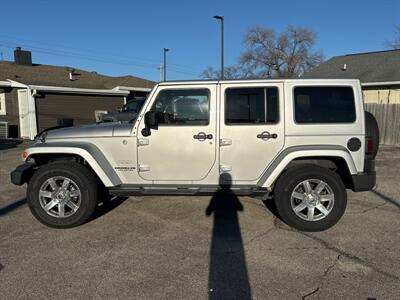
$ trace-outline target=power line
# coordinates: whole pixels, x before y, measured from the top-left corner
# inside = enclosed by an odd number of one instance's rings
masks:
[[[36,52],[41,53],[58,56],[62,56],[75,58],[79,59],[90,60],[99,62],[119,64],[126,64],[141,67],[155,68],[155,65],[151,64],[138,63],[124,60],[119,60],[102,57],[82,54],[75,53],[71,52],[54,50],[25,44],[21,44],[24,48],[28,48],[32,49]],[[0,41],[0,44],[8,48],[14,49],[15,45],[4,41]]]
[[[80,49],[71,47],[70,46],[51,43],[46,43],[42,41],[37,41],[29,39],[20,39],[22,38],[15,39],[14,37],[2,34],[0,34],[0,37],[6,38],[8,43],[17,44],[23,44],[30,47],[34,47],[42,49],[62,52],[71,53],[71,51],[65,51],[65,49],[69,49],[73,51],[73,53],[78,54],[86,54],[90,53],[90,55],[96,50],[92,49],[84,49],[84,51],[82,51],[81,47]],[[134,60],[146,61],[152,63],[158,63],[159,61],[157,60],[145,58],[133,57]],[[49,47],[44,48],[43,45],[48,45],[52,47],[53,48],[47,48]],[[118,55],[120,54],[113,53],[109,53],[112,55]],[[56,49],[60,48],[64,50]],[[39,46],[36,45],[41,45]]]
[[[46,43],[25,39],[16,39],[12,37],[6,35],[0,34],[0,37],[6,37],[10,38],[15,41],[26,41],[31,42],[29,43],[14,42],[8,41],[0,41],[2,43],[8,44],[9,46],[13,46],[17,44],[26,48],[31,48],[37,52],[51,55],[71,57],[77,59],[81,59],[90,60],[98,62],[109,63],[114,64],[135,66],[145,68],[145,67],[152,68],[157,68],[159,62],[158,60],[154,60],[142,58],[136,58],[132,61],[131,59],[127,60],[124,57],[123,60],[106,57],[92,55],[93,51],[89,52],[92,54],[87,54],[83,52],[68,51],[51,48],[46,48],[41,46],[37,46],[31,43],[40,43],[40,45],[46,45]],[[182,74],[194,76],[199,76],[190,69],[180,65],[171,63],[170,66],[170,70]],[[53,44],[52,45],[61,47],[65,49],[77,50],[76,49],[68,46],[64,46]],[[152,62],[148,63],[142,61]]]

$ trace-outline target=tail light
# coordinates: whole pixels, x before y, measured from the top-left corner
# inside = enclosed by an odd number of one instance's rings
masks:
[[[366,140],[366,154],[372,154],[373,150],[374,144],[372,137],[367,137]]]

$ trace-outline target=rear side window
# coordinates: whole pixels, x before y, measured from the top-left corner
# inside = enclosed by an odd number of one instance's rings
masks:
[[[279,110],[278,89],[273,87],[271,88],[235,88],[227,89],[225,95],[225,123],[228,125],[243,125],[275,123],[279,122]]]
[[[333,86],[331,87],[296,87],[294,90],[294,99],[295,121],[300,124],[321,123],[351,123],[356,120],[356,116],[353,89],[350,87],[343,87]]]

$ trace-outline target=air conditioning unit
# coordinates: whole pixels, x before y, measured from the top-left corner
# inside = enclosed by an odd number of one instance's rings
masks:
[[[8,137],[8,122],[0,122],[0,139],[7,139]]]

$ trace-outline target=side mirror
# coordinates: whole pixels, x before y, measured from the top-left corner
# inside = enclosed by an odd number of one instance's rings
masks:
[[[157,130],[158,129],[159,121],[160,120],[163,118],[164,114],[161,112],[152,111],[148,111],[145,115],[144,118],[145,128],[142,129],[142,135],[145,136],[150,136],[151,134],[151,129]]]

